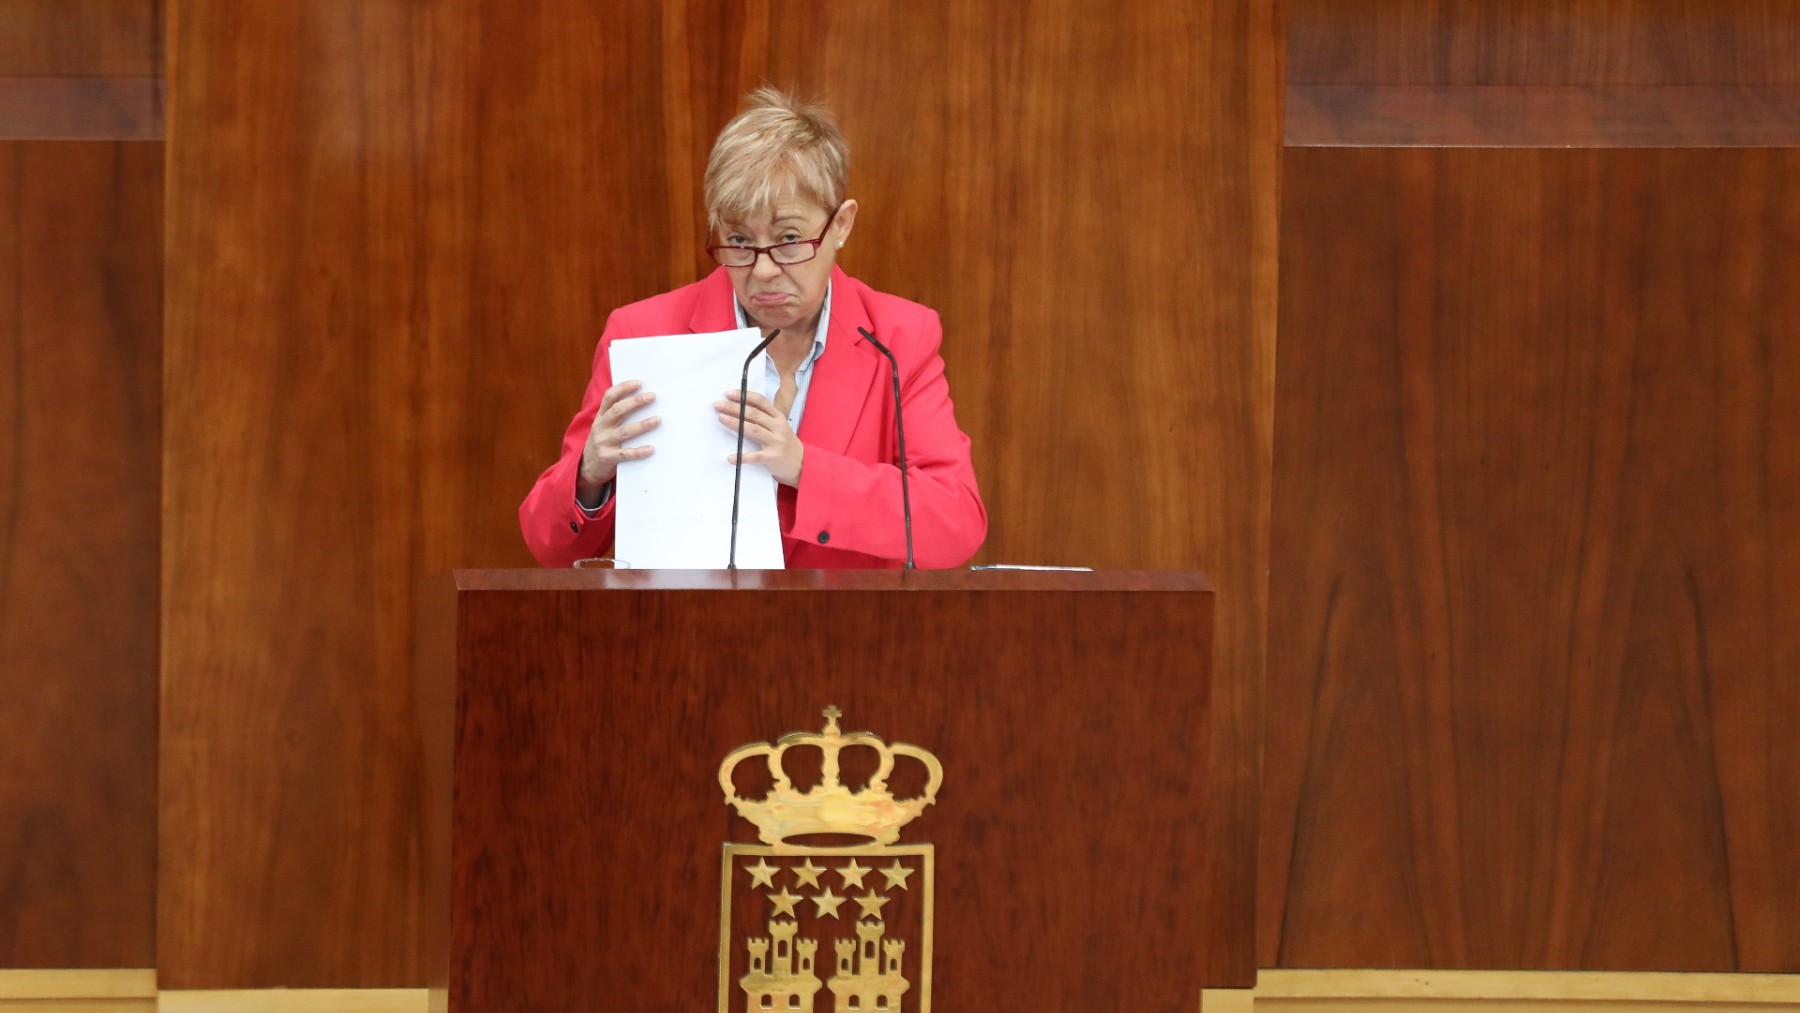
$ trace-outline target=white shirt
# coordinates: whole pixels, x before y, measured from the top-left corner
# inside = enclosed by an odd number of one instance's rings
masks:
[[[802,419],[808,395],[814,365],[825,350],[831,306],[831,289],[829,281],[823,301],[811,351],[795,372],[796,396],[788,414],[788,420],[792,429],[797,433]],[[779,391],[780,373],[772,357],[767,359],[763,393],[773,404]],[[746,313],[733,296],[733,305],[737,326],[743,328],[750,326]]]

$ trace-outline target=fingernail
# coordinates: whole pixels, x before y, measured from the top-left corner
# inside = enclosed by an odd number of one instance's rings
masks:
[[[653,392],[645,394],[644,397],[645,403],[650,403],[656,401],[656,396]]]

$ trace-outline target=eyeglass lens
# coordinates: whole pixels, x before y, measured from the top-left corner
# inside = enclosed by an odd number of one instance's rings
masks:
[[[775,246],[767,250],[769,256],[778,264],[790,265],[806,262],[816,256],[816,246],[814,242],[801,241]],[[714,251],[715,258],[721,265],[734,267],[749,266],[754,263],[757,253],[756,248],[716,247]]]

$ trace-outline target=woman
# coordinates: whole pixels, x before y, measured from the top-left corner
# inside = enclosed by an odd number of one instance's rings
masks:
[[[921,567],[953,567],[968,561],[986,536],[986,516],[971,463],[969,438],[957,427],[939,352],[941,326],[934,310],[874,290],[837,269],[835,258],[851,235],[859,204],[845,196],[849,148],[828,114],[764,87],[719,135],[706,168],[705,195],[717,269],[697,283],[615,310],[600,339],[586,395],[566,434],[560,459],[542,474],[520,508],[521,529],[534,556],[545,566],[567,566],[581,558],[610,555],[614,528],[613,480],[618,464],[650,455],[655,447],[623,445],[658,426],[659,416],[628,425],[622,421],[656,397],[629,377],[614,383],[607,350],[619,338],[714,332],[749,326],[781,332],[768,349],[770,365],[760,387],[755,376],[745,403],[746,437],[759,447],[743,461],[764,464],[775,478],[785,560],[789,568],[899,567],[906,552],[890,367],[861,333],[866,330],[891,350],[899,363],[916,562]],[[721,425],[737,430],[737,391],[730,391],[711,406]]]

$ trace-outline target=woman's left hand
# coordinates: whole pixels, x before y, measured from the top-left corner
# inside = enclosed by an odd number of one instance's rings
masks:
[[[745,402],[744,419],[744,432],[746,440],[754,440],[762,449],[743,454],[743,462],[763,464],[780,484],[797,488],[803,461],[804,447],[784,416],[760,393],[750,392]],[[726,399],[714,403],[720,423],[733,434],[737,433],[739,391],[727,391]],[[737,464],[737,454],[727,457],[732,464]]]

